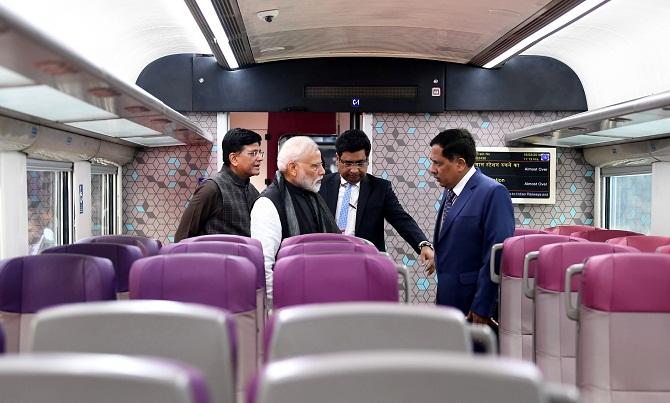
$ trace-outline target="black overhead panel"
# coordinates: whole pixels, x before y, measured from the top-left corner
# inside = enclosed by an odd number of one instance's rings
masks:
[[[235,71],[223,71],[211,57],[196,57],[194,61],[194,109],[201,111],[299,111],[344,112],[348,111],[373,112],[438,112],[443,110],[442,85],[444,72],[443,63],[404,59],[347,58],[311,59],[259,64]],[[432,86],[440,88],[440,95],[432,96]]]
[[[162,57],[149,64],[139,75],[136,84],[177,111],[193,111],[192,98],[192,74],[193,54],[179,54]],[[215,62],[214,56],[209,56]]]
[[[471,66],[423,60],[374,58],[346,58],[306,59],[258,64],[232,71],[221,68],[212,56],[192,55],[173,55],[157,60],[146,67],[138,79],[137,84],[175,109],[185,112],[253,111],[270,112],[280,111],[438,113],[445,110],[578,111],[587,109],[584,92],[578,77],[567,66],[551,58],[531,56],[518,56],[498,69],[488,70]]]
[[[497,69],[487,69],[451,63],[446,64],[446,110],[471,110],[548,111],[583,111],[587,109],[586,99],[582,85],[576,74],[566,65],[552,58],[539,56],[516,56]]]

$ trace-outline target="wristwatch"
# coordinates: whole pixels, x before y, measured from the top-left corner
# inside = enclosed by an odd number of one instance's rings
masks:
[[[419,243],[418,246],[419,249],[423,248],[425,246],[429,247],[430,249],[434,249],[432,243],[428,241],[423,241]]]

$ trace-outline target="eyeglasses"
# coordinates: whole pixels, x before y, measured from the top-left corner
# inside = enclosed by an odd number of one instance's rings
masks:
[[[304,164],[308,164],[311,169],[316,172],[317,171],[321,168],[323,168],[323,164],[321,162],[317,163],[312,163],[300,161],[296,161],[296,162]]]
[[[257,158],[259,155],[261,158],[264,157],[265,152],[260,150],[255,150],[250,152],[245,152],[243,153],[253,158]]]
[[[344,167],[349,168],[353,167],[362,168],[367,166],[369,162],[367,161],[369,160],[351,161],[343,160],[339,160],[339,161]]]

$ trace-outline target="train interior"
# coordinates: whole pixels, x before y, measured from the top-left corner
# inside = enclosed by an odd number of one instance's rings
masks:
[[[67,367],[68,374],[96,373],[96,384],[123,389],[121,396],[132,401],[235,402],[431,401],[451,393],[454,401],[654,402],[669,401],[670,348],[670,55],[658,46],[669,33],[670,5],[666,0],[0,0],[0,344],[10,353],[34,351],[81,351],[73,366],[61,355],[24,362],[41,370],[36,377],[16,382],[17,355],[0,358],[0,402],[40,402],[52,392],[19,392]],[[397,319],[403,331],[379,319],[391,314],[384,304],[369,304],[368,317],[354,315],[359,307],[354,302],[329,310],[328,304],[277,309],[270,318],[256,283],[254,304],[228,312],[186,304],[184,306],[119,302],[118,308],[92,300],[157,298],[147,279],[158,258],[167,261],[173,252],[159,252],[160,247],[175,246],[175,229],[196,187],[222,169],[221,139],[230,128],[248,128],[260,134],[265,155],[260,174],[250,180],[260,192],[274,179],[280,145],[293,135],[310,136],[320,147],[326,171],[337,172],[336,135],[348,129],[362,129],[373,143],[367,172],[390,182],[402,206],[431,240],[443,190],[430,173],[430,139],[446,128],[468,128],[483,153],[520,150],[550,155],[552,170],[546,197],[514,200],[515,233],[493,255],[491,279],[501,284],[497,337],[474,327],[459,312],[434,313],[437,277],[426,273],[413,248],[387,223],[384,231],[387,256],[406,275],[395,302],[406,292],[407,317]],[[133,263],[131,280],[118,280],[114,292],[79,301],[60,295],[60,302],[83,302],[69,312],[57,303],[45,311],[25,311],[28,318],[10,300],[18,294],[10,261],[42,256],[40,267],[69,265],[64,256],[60,264],[53,251],[109,235],[153,241],[138,245],[145,264]],[[103,340],[114,329],[95,315],[128,315],[129,327],[151,321],[152,332],[184,335],[155,343],[189,343],[186,334],[197,334],[206,349],[232,354],[227,346],[210,342],[212,331],[236,350],[238,361],[205,362],[193,346],[173,355],[155,352],[203,368],[209,392],[198,391],[198,382],[164,362],[100,354],[127,350],[127,342],[110,340],[107,346],[59,332],[59,326],[77,326],[74,317]],[[347,320],[369,323],[370,334],[393,352],[360,351],[354,356],[329,355],[322,360],[297,361],[298,347],[337,351]],[[452,352],[438,351],[422,334],[441,328],[416,319],[442,315],[468,337],[462,349],[471,355],[473,339],[486,352],[472,362]],[[159,371],[164,377],[152,385],[127,384],[109,366],[127,365],[136,381]],[[183,256],[184,264],[195,267],[210,264],[244,269],[246,263]],[[548,273],[556,256],[581,256],[550,280],[531,273]],[[404,348],[383,334],[421,341],[419,348],[435,352],[395,352]],[[76,379],[60,384],[64,401],[79,402]],[[189,296],[195,286],[172,299],[222,307],[200,295]],[[118,401],[119,397],[82,392],[86,401]],[[312,339],[327,333],[330,347],[312,347]],[[66,277],[46,277],[50,294]],[[300,318],[328,318],[309,329]],[[23,293],[28,293],[28,261],[23,266]],[[226,296],[248,285],[224,285]],[[56,320],[73,313],[72,323],[59,325]],[[208,325],[187,322],[185,317],[207,319]],[[135,400],[137,390],[148,391],[144,400]],[[144,311],[144,320],[127,313]],[[170,322],[157,319],[170,312]]]

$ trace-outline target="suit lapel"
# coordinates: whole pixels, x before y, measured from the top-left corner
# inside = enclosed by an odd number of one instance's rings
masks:
[[[330,177],[324,185],[325,187],[325,193],[324,197],[328,207],[335,217],[337,213],[336,210],[339,193],[340,181],[340,174],[335,174]]]
[[[468,202],[479,181],[479,173],[477,170],[474,175],[469,180],[461,193],[458,197],[448,213],[444,223],[441,228],[439,238],[440,239],[444,236],[455,219],[463,208]],[[440,211],[441,212],[444,207],[444,202]]]
[[[361,184],[359,194],[356,211],[356,218],[355,233],[358,233],[364,214],[365,208],[368,201],[371,190],[371,183],[366,174],[359,184]]]

